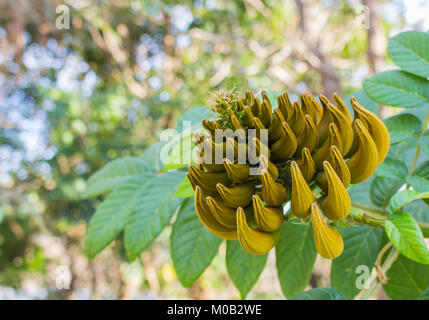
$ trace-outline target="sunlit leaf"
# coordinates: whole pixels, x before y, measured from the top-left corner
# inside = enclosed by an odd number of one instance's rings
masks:
[[[408,189],[400,192],[394,195],[391,199],[389,204],[390,208],[393,212],[398,210],[407,204],[415,200],[420,199],[424,199],[429,198],[429,192],[423,193],[418,192],[414,190],[410,190]]]
[[[153,171],[158,172],[158,171],[162,171],[163,167],[162,161],[161,161],[160,157],[160,153],[166,142],[162,141],[158,141],[147,148],[144,152],[141,158],[149,163]]]
[[[410,215],[404,212],[400,212],[389,215],[388,220],[384,224],[386,233],[390,240],[400,253],[406,257],[420,263],[429,264],[429,252],[424,241],[422,232],[414,218]]]
[[[364,82],[363,86],[369,97],[378,103],[395,107],[408,108],[413,108],[420,107],[424,105],[429,105],[429,99],[428,80],[397,70],[380,72],[372,76]]]
[[[181,182],[184,178],[184,172],[176,171],[172,171],[154,178],[148,186],[141,190],[135,201],[135,204],[125,219],[125,232],[124,237],[126,250],[130,259],[133,260],[155,239],[171,219],[181,201],[180,199],[175,200],[171,200]]]
[[[425,78],[429,77],[429,32],[407,31],[409,32],[403,32],[389,39],[388,46],[388,53],[393,62],[403,70],[418,76]]]
[[[135,157],[118,158],[110,162],[104,167],[92,175],[87,182],[87,187],[83,195],[85,198],[94,197],[101,194],[109,192],[118,187],[123,183],[132,178],[140,177],[143,182],[145,178],[145,173],[152,172],[150,165],[143,159]]]
[[[185,177],[184,179],[179,186],[174,196],[174,198],[186,198],[191,197],[194,195],[194,191],[191,186],[189,180]]]
[[[85,251],[90,258],[92,258],[96,255],[112,241],[123,231],[125,218],[133,207],[136,199],[142,189],[149,184],[154,177],[154,174],[146,174],[147,178],[141,181],[138,179],[131,179],[127,181],[110,193],[98,208],[91,219],[85,241]]]
[[[168,156],[164,162],[164,170],[168,170],[181,168],[195,162],[195,158],[194,147],[192,132],[189,132],[188,136],[183,136],[179,135],[172,140],[169,144],[166,144],[162,152],[169,152]]]

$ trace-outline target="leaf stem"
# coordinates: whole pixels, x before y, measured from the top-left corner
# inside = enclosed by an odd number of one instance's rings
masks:
[[[383,216],[381,216],[374,214],[369,213],[364,211],[360,211],[356,212],[357,211],[352,210],[347,218],[346,218],[349,222],[362,224],[378,228],[384,228],[384,221],[388,219],[387,218]]]
[[[374,227],[379,228],[384,228],[384,222],[388,218],[381,214],[380,210],[375,209],[363,206],[363,205],[352,203],[352,207],[359,209],[364,211],[354,211],[352,210],[346,219],[352,223],[357,223]],[[429,223],[417,222],[424,236],[429,238]],[[384,214],[388,214],[385,211]]]
[[[380,282],[384,283],[387,279],[386,277],[386,273],[399,256],[399,251],[394,247],[392,247],[392,243],[388,242],[380,251],[375,264],[375,272],[373,271],[368,289],[364,289],[359,293],[358,298],[367,300],[366,299],[370,298]],[[421,149],[420,144],[418,144],[415,153],[411,168],[410,169],[409,175],[413,174],[416,168]],[[424,234],[429,234],[429,224],[418,222],[419,226]],[[429,112],[425,119],[419,138],[423,135],[427,128],[429,123]],[[360,218],[357,214],[356,217],[352,216],[352,218],[358,219],[361,218],[363,222],[376,226],[377,222],[370,221],[363,216],[363,214]],[[381,213],[375,211],[379,211],[371,208],[363,208],[364,206],[353,204],[354,207],[366,210],[377,213]],[[391,247],[391,249],[383,264],[381,266],[381,261],[383,256]],[[409,183],[406,184],[406,189],[409,189]]]
[[[381,267],[382,261],[382,259],[385,253],[392,247],[393,244],[390,240],[381,250],[379,253],[375,263],[375,266],[377,273],[378,278],[381,283],[385,283],[387,280],[386,276]]]
[[[386,215],[389,213],[384,210],[380,210],[373,208],[360,204],[353,202],[352,201],[352,206],[356,208],[371,212],[380,214],[385,215]]]
[[[370,298],[380,282],[378,277],[379,273],[385,274],[396,260],[399,256],[399,252],[394,246],[390,251],[383,264],[378,268],[377,272],[373,272],[371,276],[368,289],[363,289],[356,298],[366,300]],[[388,244],[381,250],[377,260],[381,260],[383,254],[392,246]]]

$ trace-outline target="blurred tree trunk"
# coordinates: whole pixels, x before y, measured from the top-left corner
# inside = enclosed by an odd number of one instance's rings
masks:
[[[368,63],[370,74],[373,74],[382,71],[384,66],[384,55],[386,51],[387,44],[385,34],[383,27],[381,23],[381,17],[378,11],[377,2],[369,0],[362,0],[363,5],[365,5],[368,9],[369,17],[369,27],[367,30],[367,43],[368,47],[367,52]],[[387,116],[385,107],[381,105],[379,107],[379,116],[383,117],[383,118]]]
[[[323,37],[330,36],[322,31],[321,30],[322,26],[312,23],[313,19],[313,14],[316,12],[311,12],[311,7],[313,4],[311,0],[295,0],[296,5],[300,18],[300,22],[299,26],[301,35],[300,39],[305,43],[308,54],[312,54],[317,58],[312,61],[306,58],[306,62],[319,73],[324,89],[324,94],[330,97],[336,92],[341,95],[342,91],[340,81],[337,72],[325,54],[321,49],[320,42],[324,41]]]
[[[367,30],[367,36],[368,48],[367,52],[369,69],[371,74],[379,72],[383,69],[384,63],[384,56],[386,49],[386,40],[385,35],[381,21],[381,17],[378,12],[377,5],[376,1],[362,0],[363,4],[368,7],[369,11],[369,27]]]
[[[16,62],[20,63],[22,57],[23,49],[25,45],[24,22],[24,18],[22,14],[20,14],[20,9],[23,5],[21,0],[13,1],[9,0],[7,3],[7,7],[10,12],[10,16],[13,18],[6,25],[7,34],[10,42],[14,44],[13,52],[14,56]]]

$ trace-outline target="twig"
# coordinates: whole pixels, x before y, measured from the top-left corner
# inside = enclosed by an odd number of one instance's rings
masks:
[[[374,291],[377,287],[380,282],[383,283],[387,281],[386,273],[399,256],[399,251],[394,247],[390,241],[386,246],[383,247],[379,254],[375,264],[375,269],[376,271],[371,278],[369,289],[365,289],[360,292],[358,296],[364,299],[368,299],[372,295]],[[409,175],[412,175],[416,167],[418,160],[420,152],[420,146],[417,146],[415,154]],[[425,120],[422,130],[419,137],[423,135],[427,128],[429,123],[429,112]],[[384,263],[380,267],[382,257],[391,246],[392,248]],[[424,234],[427,232],[426,227],[429,226],[428,224],[418,223]],[[407,183],[406,187],[408,190],[410,186]]]
[[[353,202],[352,201],[352,206],[356,208],[371,212],[377,213],[379,214],[386,215],[389,213],[384,210],[380,210],[363,205]]]
[[[380,251],[375,263],[375,266],[377,273],[378,278],[381,283],[385,283],[387,280],[387,278],[385,272],[381,269],[382,258],[387,251],[391,248],[393,244],[389,241],[382,249],[381,251]]]
[[[380,282],[378,276],[379,273],[375,272],[376,273],[373,273],[369,281],[370,281],[368,289],[364,289],[360,292],[356,298],[358,299],[362,299],[366,300],[371,297],[371,296],[377,287]],[[381,273],[385,274],[390,268],[394,262],[395,262],[399,255],[399,251],[394,247],[392,247],[392,248],[381,267],[379,268]],[[384,254],[384,252],[380,252],[380,254]]]

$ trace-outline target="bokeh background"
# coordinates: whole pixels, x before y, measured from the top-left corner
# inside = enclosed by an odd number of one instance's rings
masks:
[[[204,105],[213,90],[235,86],[240,89],[286,91],[296,94],[307,90],[328,95],[337,92],[345,96],[359,89],[363,80],[369,75],[392,67],[386,54],[387,37],[405,30],[429,30],[429,1],[323,0],[278,1],[274,0],[186,0],[182,1],[132,0],[93,1],[87,0],[1,0],[0,5],[0,299],[236,299],[240,296],[228,278],[224,262],[224,247],[200,279],[189,288],[182,287],[176,278],[169,254],[169,227],[134,263],[128,261],[121,242],[117,241],[91,261],[83,254],[83,243],[88,221],[100,200],[82,200],[85,181],[91,174],[116,157],[139,155],[151,144],[157,141],[162,130],[174,126],[178,116],[192,107]],[[276,275],[274,256],[270,255],[267,267],[248,298],[283,299]],[[329,285],[329,260],[319,259],[309,287]],[[59,29],[56,25],[58,5],[67,5],[70,16],[70,29]],[[63,267],[71,272],[72,279],[69,290],[60,289],[57,282]],[[390,111],[380,108],[381,116]],[[379,299],[386,296],[380,291]]]

